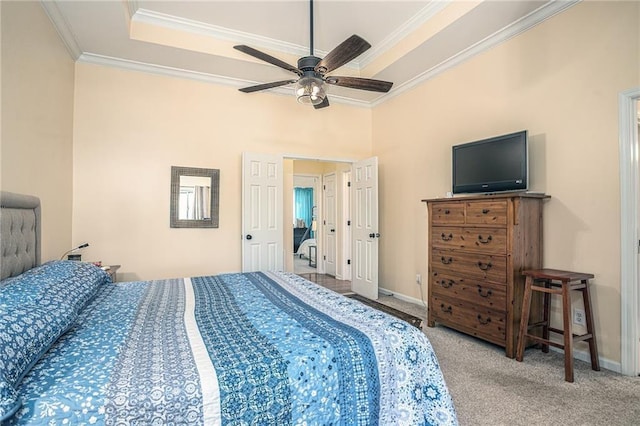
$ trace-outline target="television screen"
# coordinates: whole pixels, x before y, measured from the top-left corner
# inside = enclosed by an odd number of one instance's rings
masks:
[[[528,189],[527,136],[527,130],[453,146],[452,150],[453,168],[453,193],[485,193],[507,191],[519,191]]]

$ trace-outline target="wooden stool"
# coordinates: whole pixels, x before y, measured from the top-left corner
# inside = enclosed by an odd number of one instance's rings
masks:
[[[542,349],[545,353],[549,351],[549,345],[563,349],[565,360],[565,381],[574,382],[573,353],[573,344],[578,341],[588,341],[592,368],[595,372],[600,370],[591,303],[588,284],[589,279],[595,276],[591,274],[550,269],[522,271],[526,277],[521,318],[517,346],[516,361],[523,361],[525,342],[529,339],[542,344]],[[571,303],[571,290],[581,290],[584,304],[587,333],[582,335],[576,335],[572,333]],[[557,329],[550,326],[550,298],[551,294],[562,294],[563,330]],[[532,291],[543,292],[543,320],[533,324],[529,324],[529,317],[532,295]],[[564,335],[564,344],[557,343],[549,340],[549,331]],[[536,327],[542,327],[542,337],[530,334],[529,330]],[[534,281],[543,285],[534,285]]]

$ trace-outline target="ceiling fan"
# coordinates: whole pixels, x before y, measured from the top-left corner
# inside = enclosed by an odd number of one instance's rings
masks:
[[[365,78],[342,76],[327,76],[326,74],[342,66],[358,56],[372,46],[358,35],[353,35],[332,50],[322,59],[314,55],[313,32],[313,0],[310,0],[310,55],[299,59],[296,67],[267,54],[245,45],[237,45],[233,47],[244,53],[296,74],[298,78],[256,85],[239,89],[245,93],[249,93],[264,90],[296,83],[296,95],[299,102],[305,104],[311,104],[317,109],[329,106],[329,102],[325,88],[325,84],[340,86],[356,89],[387,93],[394,83],[385,81]]]

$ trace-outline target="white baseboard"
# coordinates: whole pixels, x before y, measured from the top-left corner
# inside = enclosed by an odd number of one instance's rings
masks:
[[[425,307],[426,305],[422,300],[409,296],[396,292],[380,287],[379,287],[378,291],[384,295],[391,296],[393,296],[404,301],[415,304],[420,306]]]
[[[613,361],[603,357],[599,357],[599,361],[600,367],[617,373],[621,373],[621,363]],[[590,353],[587,351],[573,349],[574,358],[588,363],[591,363]],[[564,353],[562,349],[550,346],[550,349],[555,352]]]

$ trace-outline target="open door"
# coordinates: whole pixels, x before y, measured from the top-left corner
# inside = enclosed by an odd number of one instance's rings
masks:
[[[283,163],[282,156],[252,153],[243,153],[242,233],[243,242],[242,247],[242,272],[283,270],[283,233]]]
[[[353,164],[351,169],[352,187],[352,258],[352,290],[356,293],[374,300],[378,299],[378,240],[380,236],[378,232],[378,167],[377,156]]]

